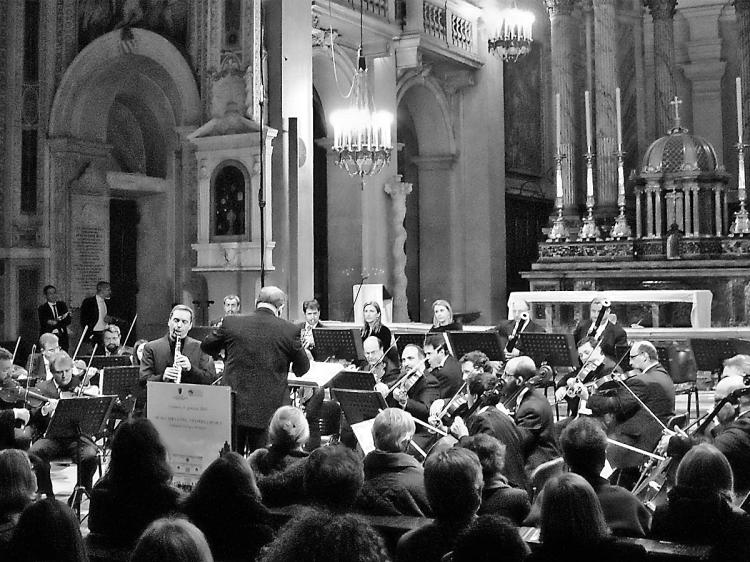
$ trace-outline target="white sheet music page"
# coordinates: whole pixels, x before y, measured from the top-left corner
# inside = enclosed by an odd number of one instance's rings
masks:
[[[340,363],[334,363],[316,362],[311,362],[309,371],[304,375],[300,377],[295,376],[293,372],[288,374],[288,384],[294,386],[318,387],[322,388],[328,386],[333,378],[345,369]]]

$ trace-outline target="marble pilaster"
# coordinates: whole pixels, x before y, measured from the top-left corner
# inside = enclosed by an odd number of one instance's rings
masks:
[[[574,73],[575,67],[575,52],[573,41],[578,32],[576,18],[572,15],[574,0],[544,0],[550,16],[551,24],[552,94],[560,93],[561,114],[560,135],[560,151],[567,156],[562,162],[563,204],[567,214],[577,215],[578,198],[575,188],[575,162],[579,160],[577,156],[575,133],[576,114],[574,101],[575,85]]]
[[[750,104],[748,104],[748,97],[747,92],[750,87],[750,0],[735,0],[734,4],[737,23],[738,42],[737,40],[738,50],[737,57],[739,69],[739,74],[742,82],[743,92],[743,98],[742,102],[743,110],[743,140],[747,142],[749,132],[748,123],[750,119]]]
[[[384,190],[391,197],[392,203],[391,224],[393,239],[392,245],[393,267],[392,271],[393,285],[392,289],[393,303],[393,321],[398,322],[409,322],[407,294],[406,293],[407,286],[405,245],[407,234],[404,224],[406,212],[406,199],[412,190],[413,184],[401,181],[401,175],[397,175],[384,185]]]
[[[669,130],[671,123],[669,112],[669,102],[676,96],[674,33],[674,16],[677,0],[646,0],[645,4],[649,9],[653,19],[653,40],[655,72],[655,109],[657,136],[661,136]]]
[[[617,86],[616,61],[616,25],[614,0],[593,0],[595,44],[595,88],[597,167],[597,188],[596,207],[598,211],[610,214],[614,212],[617,201],[617,192],[616,123],[615,90]]]

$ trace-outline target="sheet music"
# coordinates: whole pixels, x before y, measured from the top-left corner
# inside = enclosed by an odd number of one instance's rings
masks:
[[[370,452],[375,450],[374,440],[372,434],[372,428],[374,424],[374,418],[350,425],[357,440],[365,455],[366,455]]]
[[[293,386],[318,387],[322,388],[328,386],[333,378],[344,369],[342,365],[338,363],[329,363],[312,361],[309,370],[305,375],[298,377],[292,373],[288,373],[288,385]]]

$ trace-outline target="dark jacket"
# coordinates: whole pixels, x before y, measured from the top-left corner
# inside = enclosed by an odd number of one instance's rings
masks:
[[[733,470],[734,476],[735,491],[739,494],[744,494],[750,491],[750,416],[745,415],[729,424],[714,440],[714,444],[727,458]]]
[[[287,379],[291,362],[293,372],[298,376],[305,374],[310,368],[309,359],[302,348],[298,331],[295,325],[278,317],[269,309],[259,308],[252,314],[226,317],[221,327],[215,328],[203,341],[200,348],[210,355],[216,355],[223,348],[226,354],[224,380],[236,393],[236,425],[257,428],[266,428],[275,410],[289,401]]]
[[[537,547],[527,559],[527,562],[639,562],[647,560],[647,553],[643,546],[611,537],[609,537],[596,544],[588,544],[584,546],[574,545],[556,545],[552,547],[546,547],[543,543]]]
[[[40,327],[40,336],[45,333],[52,333],[56,330],[56,335],[58,336],[60,347],[67,351],[69,344],[69,336],[67,330],[67,326],[69,326],[73,318],[69,315],[64,319],[57,321],[56,325],[50,325],[47,321],[56,321],[53,311],[49,304],[46,302],[38,307],[38,315]],[[57,309],[58,316],[62,316],[69,312],[66,303],[62,301],[58,301],[55,305]]]
[[[516,409],[514,418],[522,437],[522,446],[526,460],[526,470],[528,474],[540,464],[561,456],[555,435],[553,414],[551,406],[542,392],[535,388],[530,388],[523,396],[521,402]]]
[[[528,515],[531,508],[528,493],[524,490],[511,487],[506,483],[489,488],[485,486],[482,496],[482,503],[478,511],[478,515],[483,515],[487,514],[500,515],[511,519],[516,525],[520,525]]]
[[[147,381],[163,382],[164,371],[174,363],[174,347],[167,334],[160,339],[151,341],[145,344],[143,348],[143,355],[140,367],[140,382],[145,385]],[[201,345],[199,341],[188,336],[183,341],[181,347],[181,354],[186,356],[191,364],[191,369],[182,373],[181,382],[187,384],[210,384],[217,378],[213,359],[201,350]]]
[[[94,487],[91,495],[88,526],[91,532],[105,537],[116,544],[129,544],[135,541],[149,524],[157,519],[177,512],[180,492],[167,483],[150,485],[131,490],[115,490],[110,484],[106,474]]]
[[[307,460],[307,456],[298,462],[292,464],[286,469],[282,471],[272,473],[267,476],[257,475],[257,483],[262,495],[264,505],[271,507],[278,507],[296,504],[301,504],[306,502],[304,487],[304,476]]]
[[[612,532],[617,536],[640,537],[645,537],[650,527],[651,518],[649,512],[636,496],[624,488],[610,484],[607,480],[597,475],[594,478],[585,478],[593,487],[601,504],[605,519]],[[538,526],[541,512],[542,493],[536,499],[524,524],[528,526]]]
[[[428,373],[426,373],[419,378],[407,392],[408,400],[404,409],[415,417],[425,422],[428,421],[430,405],[439,397],[439,383],[435,377]],[[392,392],[387,399],[388,407],[400,407],[397,401],[393,397]],[[417,429],[417,433],[421,433],[421,427]]]
[[[616,346],[627,346],[627,335],[625,331],[621,326],[609,322],[603,331],[600,348],[603,353],[615,361],[617,361],[621,358],[616,356]],[[573,334],[575,339],[576,344],[586,337],[588,331],[592,323],[591,319],[587,319],[582,321],[575,329]]]
[[[420,463],[411,455],[401,452],[388,452],[376,450],[369,453],[364,460],[365,481],[362,492],[364,498],[381,501],[362,501],[357,504],[362,511],[372,515],[388,515],[429,516],[430,510],[424,486],[424,472]],[[384,502],[387,507],[381,506]]]
[[[435,521],[420,528],[409,531],[400,538],[397,545],[396,562],[440,562],[442,557],[453,549],[457,537],[465,527],[453,524],[445,524]]]
[[[726,499],[716,494],[710,494],[704,491],[677,486],[668,493],[668,503],[657,508],[653,518],[651,533],[652,538],[691,544],[713,545],[712,560],[719,561],[750,561],[750,515],[732,506]]]
[[[500,335],[503,349],[507,348],[508,341],[516,325],[516,321],[508,319],[500,322],[495,328]],[[546,331],[544,327],[533,320],[530,320],[522,333],[545,333]],[[519,350],[523,355],[523,345],[522,338],[519,337],[516,341],[515,348]]]
[[[278,451],[273,447],[256,449],[248,458],[248,462],[256,476],[268,476],[285,470],[306,458],[310,454],[304,451]]]
[[[88,326],[87,338],[89,338],[99,318],[99,310],[96,298],[96,296],[91,296],[84,299],[81,304],[80,313],[80,322],[82,328]],[[106,314],[111,316],[111,299],[105,301],[107,310]]]
[[[462,385],[463,380],[461,368],[457,360],[451,356],[447,356],[442,366],[434,368],[429,372],[438,380],[439,386],[439,398],[449,398],[453,397]]]

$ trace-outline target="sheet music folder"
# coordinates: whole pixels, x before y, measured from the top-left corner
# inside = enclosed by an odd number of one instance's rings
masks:
[[[334,378],[343,370],[343,366],[337,363],[329,363],[312,361],[308,372],[299,378],[293,373],[289,373],[287,381],[289,386],[317,388],[322,388],[327,387]]]
[[[336,398],[339,402],[346,418],[350,425],[374,418],[375,418],[380,411],[388,407],[381,393],[376,391],[350,390],[338,389],[336,392]]]
[[[558,333],[551,334],[545,333],[532,333],[524,332],[519,335],[520,342],[525,354],[529,356],[533,359],[537,366],[546,361],[551,367],[569,367],[573,368],[579,366],[579,360],[576,345],[572,334]]]
[[[313,328],[313,337],[315,344],[316,354],[321,357],[341,359],[345,359],[353,362],[365,360],[362,339],[360,333],[360,328]]]
[[[50,439],[75,439],[81,435],[92,436],[102,433],[117,396],[102,396],[100,397],[72,398],[59,400],[44,436]]]

